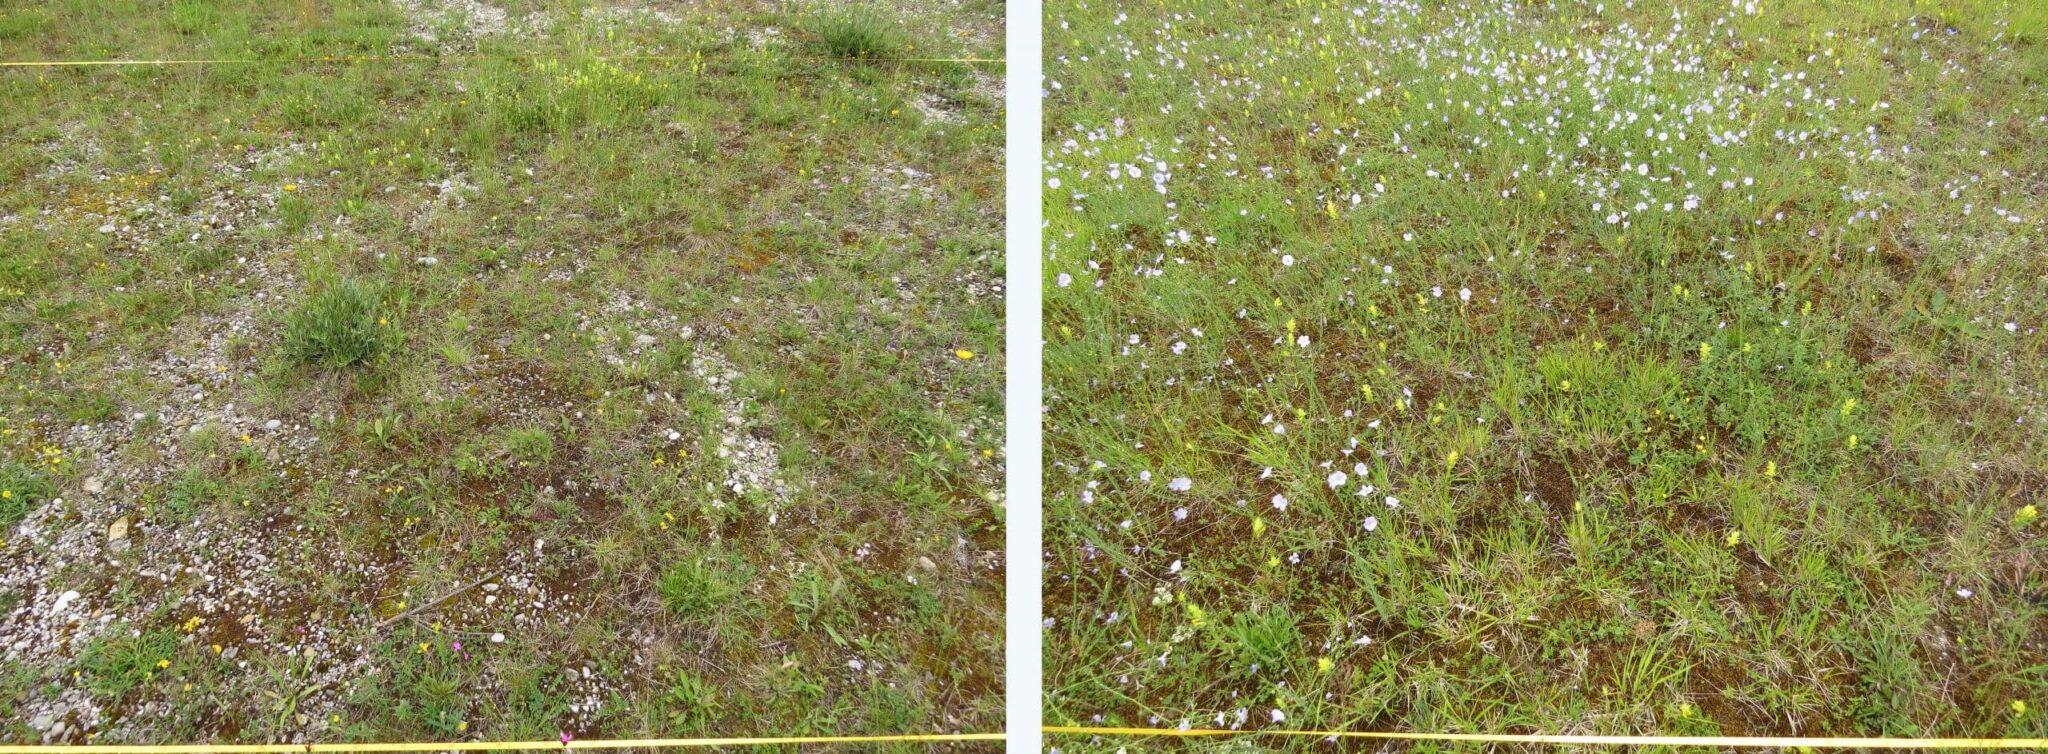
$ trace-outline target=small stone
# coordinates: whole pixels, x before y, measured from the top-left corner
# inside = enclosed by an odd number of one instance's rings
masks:
[[[225,648],[220,656],[224,660],[232,660],[239,654],[239,647],[237,646]]]
[[[634,339],[635,345],[643,347],[653,345],[657,340],[654,336],[646,334],[639,334]]]
[[[84,491],[90,494],[97,494],[104,491],[104,484],[102,480],[96,477],[88,477],[83,484]]]
[[[929,571],[935,571],[937,568],[936,564],[929,558],[921,555],[917,560],[918,565]]]
[[[109,525],[107,532],[107,537],[110,542],[120,541],[127,538],[131,524],[130,516],[122,516]]]
[[[495,644],[505,642],[505,635],[502,633],[495,633],[490,637],[490,641]]]
[[[276,430],[282,427],[282,423],[281,420],[272,419],[266,422],[264,426],[268,430]]]
[[[98,228],[98,232],[105,234],[113,233],[117,229],[114,223],[106,223]]]

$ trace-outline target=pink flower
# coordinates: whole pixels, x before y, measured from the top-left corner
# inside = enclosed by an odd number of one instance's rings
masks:
[[[565,731],[561,733],[561,740],[564,745],[566,745],[574,739],[573,735]]]

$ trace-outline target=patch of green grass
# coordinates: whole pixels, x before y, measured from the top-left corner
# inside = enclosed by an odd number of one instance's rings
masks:
[[[330,368],[341,368],[370,363],[385,355],[397,340],[388,312],[382,305],[381,295],[373,286],[347,279],[322,289],[287,315],[284,325],[283,346],[291,358],[302,363]]]
[[[664,606],[675,615],[685,620],[700,621],[713,617],[717,612],[734,607],[734,601],[740,598],[747,583],[752,578],[753,570],[744,564],[732,564],[710,559],[698,559],[673,563],[661,575],[657,587]]]
[[[811,22],[811,30],[824,52],[835,57],[859,59],[874,59],[894,56],[900,53],[904,44],[900,26],[894,23],[875,5],[851,4],[817,12]]]
[[[0,528],[11,527],[21,521],[27,514],[47,501],[53,493],[53,486],[46,475],[25,464],[8,461],[0,461]]]
[[[80,671],[87,687],[102,698],[118,699],[155,677],[158,671],[167,665],[178,650],[178,636],[169,630],[143,631],[138,635],[126,632],[95,640],[87,646],[80,656]]]

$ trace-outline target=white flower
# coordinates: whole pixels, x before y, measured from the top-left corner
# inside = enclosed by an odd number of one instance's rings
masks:
[[[1295,263],[1295,257],[1290,254],[1284,254],[1281,259],[1281,263],[1285,266],[1292,267]]]
[[[2016,332],[2018,328],[2017,322],[2008,322],[2003,325],[2005,330],[2009,332]]]
[[[1168,489],[1175,492],[1186,492],[1190,490],[1192,485],[1191,479],[1183,476],[1172,479],[1168,484]]]
[[[1376,530],[1379,524],[1379,520],[1375,517],[1369,516],[1364,519],[1362,526],[1364,530],[1368,532],[1372,532]]]
[[[1297,337],[1296,343],[1298,347],[1308,347],[1311,341],[1308,335],[1301,335]]]
[[[1290,503],[1284,495],[1276,494],[1271,498],[1271,504],[1276,510],[1285,511]]]
[[[1329,488],[1336,489],[1345,484],[1348,480],[1348,475],[1342,471],[1335,471],[1328,475],[1326,482]]]
[[[1473,292],[1468,288],[1461,288],[1458,293],[1461,302],[1469,302]]]
[[[1061,184],[1060,180],[1056,177],[1048,178],[1047,184],[1049,188],[1056,189],[1060,188]]]
[[[1063,288],[1071,285],[1073,281],[1073,277],[1067,273],[1059,273],[1056,278],[1056,285]]]
[[[1272,722],[1277,723],[1285,722],[1286,717],[1282,710],[1276,708],[1271,711]]]
[[[1189,510],[1185,507],[1174,509],[1173,514],[1173,518],[1177,521],[1185,521],[1189,514]]]
[[[1178,574],[1182,569],[1182,561],[1177,559],[1170,564],[1169,569],[1169,574]]]

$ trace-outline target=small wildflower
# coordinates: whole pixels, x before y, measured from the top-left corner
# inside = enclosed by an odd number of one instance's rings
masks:
[[[970,350],[964,349],[959,349],[954,352],[954,354],[957,358],[964,361],[973,359],[975,357],[975,353]]]
[[[1742,541],[1742,536],[1740,530],[1731,530],[1726,537],[1726,544],[1730,547],[1735,547],[1740,545]]]
[[[1328,657],[1322,657],[1317,660],[1317,668],[1319,672],[1326,673],[1330,672],[1334,668],[1334,663],[1332,659]]]
[[[2024,526],[2038,518],[2040,513],[2036,504],[2028,504],[2018,509],[2014,516],[2014,524],[2020,526]]]
[[[2028,709],[2028,705],[2022,700],[2013,700],[2009,705],[2014,715],[2024,715]]]

